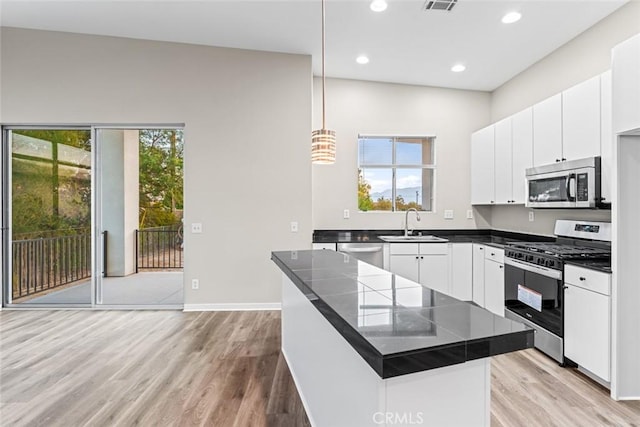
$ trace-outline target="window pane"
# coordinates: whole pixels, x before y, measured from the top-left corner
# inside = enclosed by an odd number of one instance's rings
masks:
[[[401,138],[396,141],[396,164],[403,165],[429,165],[433,163],[433,155],[432,157],[433,146],[430,139],[420,138]]]
[[[392,184],[393,174],[391,168],[380,169],[366,168],[362,168],[360,171],[358,194],[358,204],[361,211],[377,210],[388,211],[392,210]]]
[[[359,165],[392,165],[392,151],[393,147],[392,140],[387,138],[361,138],[359,141]]]
[[[432,210],[432,192],[433,170],[429,169],[397,169],[396,174],[396,211],[404,211],[410,208],[427,211]]]

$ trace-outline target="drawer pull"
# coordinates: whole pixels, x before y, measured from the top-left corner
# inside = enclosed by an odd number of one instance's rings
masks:
[[[580,282],[581,281],[585,281],[587,279],[584,277],[579,277]]]
[[[491,256],[495,256],[495,253],[491,253]]]

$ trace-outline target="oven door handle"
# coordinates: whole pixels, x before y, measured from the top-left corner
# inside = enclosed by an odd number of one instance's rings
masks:
[[[558,280],[562,280],[563,276],[562,271],[551,269],[544,267],[518,261],[514,259],[509,258],[505,258],[504,263],[508,265],[540,275]]]
[[[566,185],[567,197],[567,201],[571,202],[575,202],[576,198],[575,183],[576,185],[576,174],[572,173],[567,176]],[[573,186],[572,184],[573,181]]]

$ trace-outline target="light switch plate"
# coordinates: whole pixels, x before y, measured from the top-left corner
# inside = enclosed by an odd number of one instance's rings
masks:
[[[350,217],[350,213],[349,209],[344,209],[343,214],[343,219],[349,219]]]
[[[469,209],[471,210],[467,210],[466,218],[469,219],[473,219],[473,210]]]
[[[290,224],[290,228],[291,232],[298,232],[298,222],[294,221],[293,220]]]
[[[202,233],[202,223],[192,223],[191,226],[191,232],[195,234],[200,233]]]
[[[530,211],[528,215],[528,218],[530,222],[533,222],[535,218],[534,213],[533,211]]]
[[[454,217],[454,211],[452,210],[444,210],[444,218],[447,219],[453,219]]]

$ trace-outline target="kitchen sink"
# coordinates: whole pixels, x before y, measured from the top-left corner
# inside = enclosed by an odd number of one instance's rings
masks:
[[[442,238],[432,235],[421,235],[423,236],[418,235],[404,236],[400,235],[400,236],[394,235],[396,236],[377,236],[382,240],[386,242],[448,242],[448,239]]]

